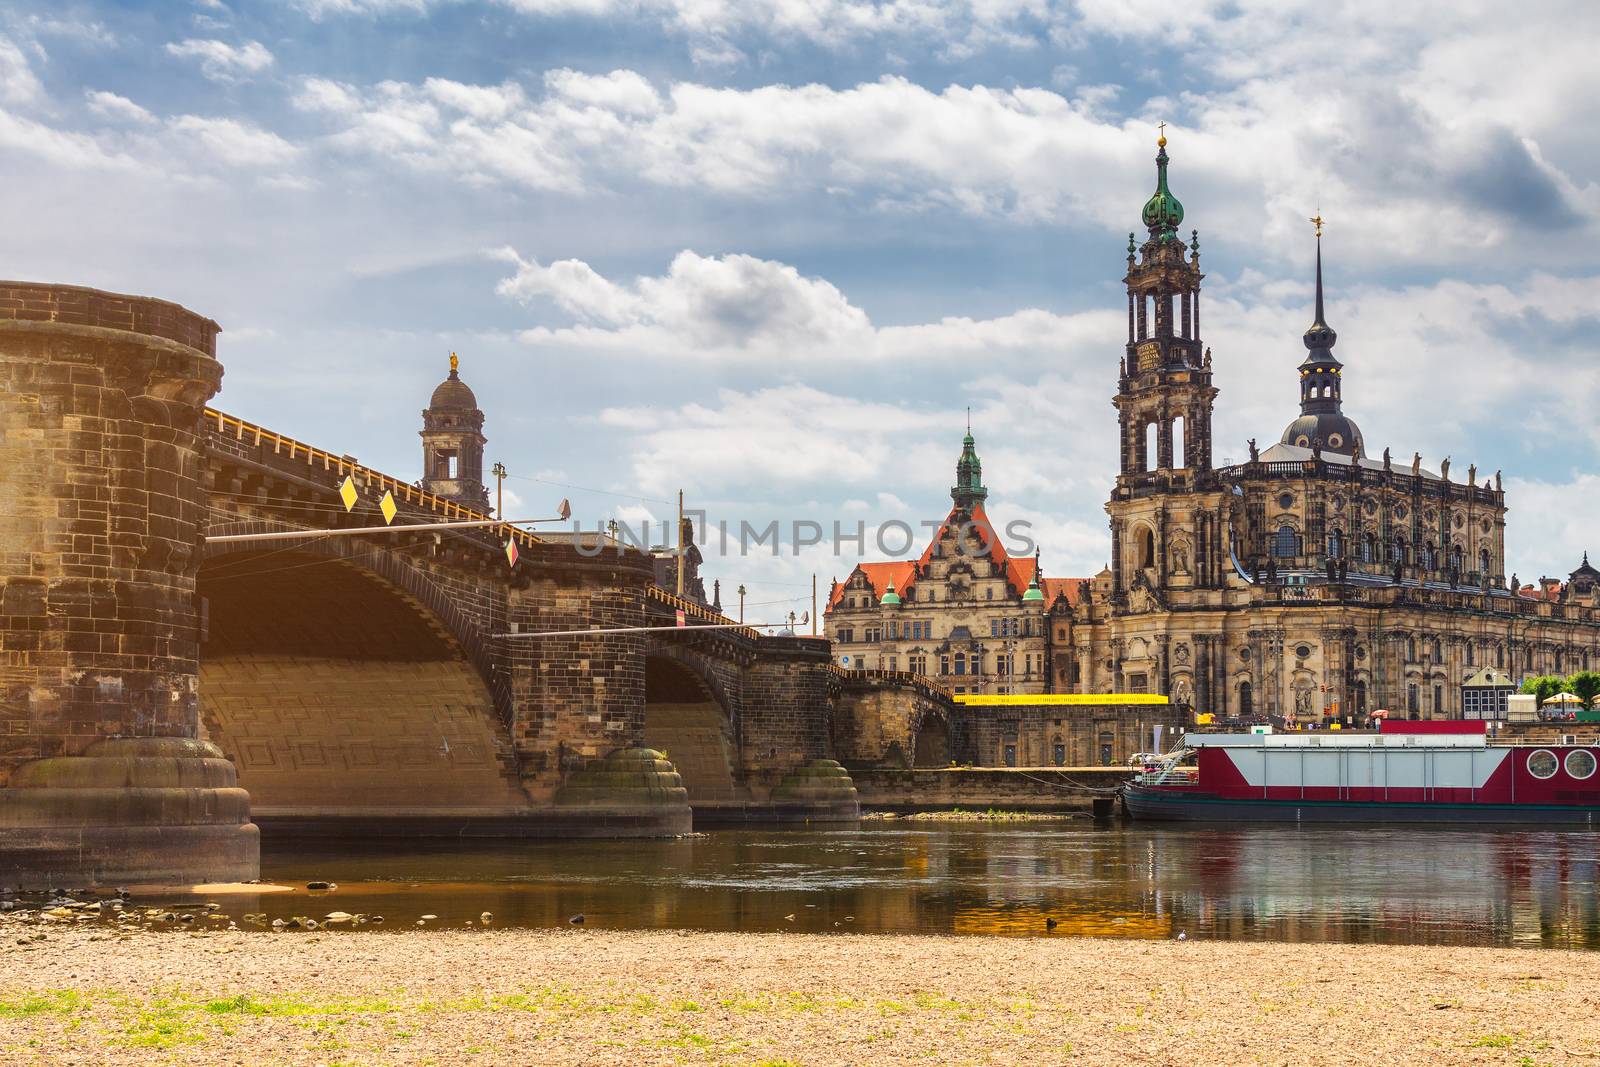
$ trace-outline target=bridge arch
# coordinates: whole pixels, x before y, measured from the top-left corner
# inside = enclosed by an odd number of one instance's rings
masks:
[[[208,545],[196,584],[205,614],[199,673],[202,730],[233,759],[256,812],[265,818],[508,810],[524,805],[504,716],[490,684],[485,644],[469,621],[424,574],[379,548],[344,538],[293,544],[289,547]]]
[[[736,724],[728,709],[731,705],[718,679],[684,650],[669,646],[657,646],[645,657],[645,702],[643,733],[646,746],[664,751],[683,779],[691,803],[734,799],[737,791],[733,770],[739,763]]]

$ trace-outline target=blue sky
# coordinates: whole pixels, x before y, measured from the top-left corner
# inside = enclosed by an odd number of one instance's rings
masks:
[[[407,478],[420,473],[419,412],[454,348],[487,413],[490,457],[507,463],[521,510],[539,512],[566,494],[585,523],[666,515],[677,488],[719,518],[914,522],[942,516],[969,405],[996,519],[1032,521],[1047,575],[1093,574],[1107,559],[1104,501],[1116,460],[1112,391],[1121,348],[1123,247],[1152,184],[1155,123],[1168,122],[1173,188],[1199,231],[1206,273],[1205,328],[1221,390],[1214,421],[1218,460],[1275,438],[1296,412],[1295,368],[1310,315],[1311,214],[1325,214],[1330,317],[1346,367],[1346,405],[1373,451],[1507,473],[1510,565],[1525,577],[1570,571],[1600,520],[1597,221],[1600,72],[1590,61],[1589,4],[1335,2],[783,0],[303,0],[275,3],[23,3],[0,13],[0,146],[7,186],[0,272],[173,298],[220,321],[226,377],[219,407]],[[813,548],[798,555],[710,560],[708,572],[779,602],[854,565]]]

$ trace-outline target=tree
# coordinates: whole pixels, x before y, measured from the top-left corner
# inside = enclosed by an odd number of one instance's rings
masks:
[[[1522,693],[1536,695],[1538,706],[1542,705],[1558,692],[1570,692],[1568,680],[1562,676],[1547,675],[1528,678],[1523,683],[1521,689]]]
[[[1579,671],[1571,676],[1568,680],[1568,690],[1581,698],[1585,708],[1593,708],[1596,697],[1600,695],[1600,672],[1590,671]]]

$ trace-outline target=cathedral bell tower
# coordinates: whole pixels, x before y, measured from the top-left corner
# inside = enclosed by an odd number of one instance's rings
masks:
[[[1166,140],[1163,134],[1158,141],[1156,190],[1141,212],[1149,237],[1139,246],[1130,232],[1127,253],[1128,337],[1114,404],[1118,410],[1121,435],[1119,490],[1152,481],[1155,472],[1189,471],[1188,486],[1205,480],[1211,468],[1211,412],[1216,391],[1211,384],[1211,359],[1200,340],[1200,289],[1199,246],[1197,230],[1187,247],[1177,232],[1185,211],[1168,186]]]

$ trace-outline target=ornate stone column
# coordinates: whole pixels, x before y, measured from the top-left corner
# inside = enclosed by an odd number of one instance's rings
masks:
[[[214,357],[217,324],[171,303],[72,287],[0,281],[0,713],[0,885],[30,887],[252,879],[259,875],[259,838],[232,766],[213,745],[198,739],[197,668],[199,625],[195,581],[208,506],[201,482],[203,404],[219,387],[223,369]]]

